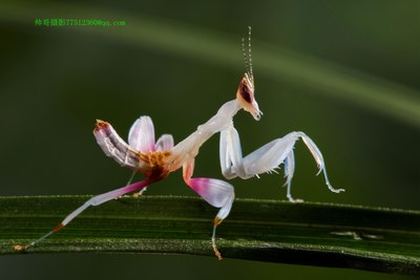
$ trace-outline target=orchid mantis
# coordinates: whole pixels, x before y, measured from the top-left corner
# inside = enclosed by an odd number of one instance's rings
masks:
[[[238,177],[242,179],[248,179],[261,174],[273,171],[283,165],[287,188],[287,197],[290,202],[302,202],[302,200],[293,198],[291,192],[291,183],[294,172],[294,156],[293,149],[297,140],[302,139],[314,158],[319,168],[318,174],[322,172],[328,189],[336,194],[345,190],[335,188],[330,184],[322,154],[314,142],[304,132],[292,132],[281,138],[277,138],[244,157],[242,153],[239,135],[233,124],[233,117],[242,109],[249,112],[257,122],[262,114],[254,95],[254,78],[252,70],[251,48],[250,41],[251,29],[249,29],[248,46],[248,55],[244,50],[244,39],[242,43],[247,68],[236,91],[236,98],[223,104],[214,116],[204,123],[198,126],[196,130],[186,138],[174,146],[173,136],[165,133],[156,142],[153,122],[149,116],[142,116],[134,122],[129,132],[127,143],[119,136],[109,122],[97,120],[93,133],[99,146],[107,156],[113,159],[122,166],[144,175],[144,180],[126,185],[115,190],[92,197],[81,206],[72,212],[57,226],[40,238],[26,245],[14,245],[16,251],[28,249],[64,227],[90,206],[96,206],[130,193],[143,191],[147,187],[163,179],[173,172],[182,168],[184,182],[208,203],[219,210],[213,222],[212,245],[214,252],[218,259],[223,259],[216,245],[216,228],[229,215],[235,196],[233,186],[225,181],[213,178],[193,177],[195,160],[202,145],[215,134],[220,133],[220,163],[223,176],[228,180]]]

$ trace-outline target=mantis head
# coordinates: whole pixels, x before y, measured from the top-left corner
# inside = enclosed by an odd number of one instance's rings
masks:
[[[258,104],[255,99],[254,92],[254,79],[252,65],[251,42],[251,28],[249,25],[248,30],[248,41],[247,39],[248,47],[248,51],[246,51],[245,46],[245,38],[242,38],[242,49],[246,70],[244,75],[241,80],[236,93],[236,99],[241,108],[248,112],[252,115],[255,120],[260,120],[262,113],[259,108]]]
[[[240,82],[236,94],[236,101],[240,104],[241,108],[248,112],[252,115],[255,120],[260,120],[262,113],[259,108],[257,101],[255,100],[254,91],[254,83],[253,74],[246,72]]]

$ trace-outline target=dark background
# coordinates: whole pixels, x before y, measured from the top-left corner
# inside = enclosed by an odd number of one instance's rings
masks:
[[[258,123],[242,111],[234,120],[242,139],[244,153],[248,153],[271,140],[294,130],[303,130],[314,139],[324,154],[332,183],[348,190],[344,194],[336,195],[328,192],[321,177],[315,177],[316,166],[302,143],[296,145],[296,171],[293,184],[295,197],[316,201],[414,209],[420,210],[419,199],[420,59],[420,1],[148,1],[33,1],[29,3],[4,1],[0,5],[0,163],[1,195],[97,194],[125,184],[130,172],[119,167],[99,150],[91,133],[96,117],[110,121],[121,135],[127,135],[130,125],[140,115],[150,115],[154,121],[157,134],[172,133],[177,143],[214,114],[220,105],[232,98],[244,69],[240,40],[250,24],[253,28],[253,54],[257,101],[265,115]],[[305,277],[328,279],[397,279],[406,277],[350,270],[271,264],[231,260],[218,262],[213,258],[178,256],[63,254],[0,257],[1,279],[134,279],[217,279],[221,278],[262,279]],[[285,199],[282,175],[265,175],[248,181],[234,180],[237,198]],[[127,21],[126,27],[41,27],[33,25],[35,18],[98,18]],[[195,175],[221,178],[218,160],[218,137],[213,137],[200,151]],[[147,195],[165,194],[194,195],[182,182],[178,173],[149,189]]]

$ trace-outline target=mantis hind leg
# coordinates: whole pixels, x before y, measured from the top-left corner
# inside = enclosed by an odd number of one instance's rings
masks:
[[[93,197],[88,200],[78,208],[65,217],[63,221],[49,232],[37,239],[26,245],[15,245],[14,248],[16,251],[20,251],[25,250],[33,246],[42,241],[51,235],[59,231],[85,210],[91,206],[97,206],[111,200],[121,196],[128,193],[140,190],[146,187],[151,183],[146,179],[111,191]]]

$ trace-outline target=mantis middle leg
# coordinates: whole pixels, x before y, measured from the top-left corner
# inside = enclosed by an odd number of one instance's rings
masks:
[[[191,178],[194,170],[194,160],[191,160],[183,165],[183,178],[186,184],[205,200],[209,204],[220,209],[215,218],[213,223],[212,246],[215,254],[220,261],[222,258],[221,254],[219,251],[216,244],[216,229],[219,224],[228,216],[232,206],[234,199],[234,189],[232,185],[224,181],[216,179],[208,178]]]

